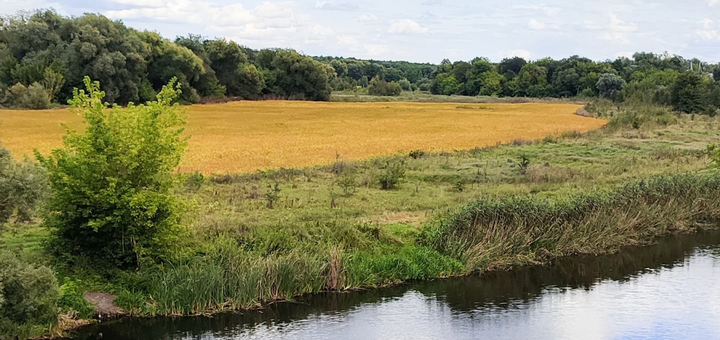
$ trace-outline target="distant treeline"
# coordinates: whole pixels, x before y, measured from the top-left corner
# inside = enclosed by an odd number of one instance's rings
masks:
[[[672,106],[678,111],[714,114],[720,105],[720,66],[666,54],[636,53],[633,57],[599,62],[576,56],[560,60],[547,58],[529,62],[519,57],[507,58],[496,64],[485,58],[452,62],[447,59],[438,64],[366,60],[330,57],[309,57],[289,49],[270,49],[256,50],[222,39],[206,39],[195,34],[170,41],[153,32],[135,30],[101,15],[87,14],[80,17],[65,17],[46,10],[0,18],[0,106],[35,108],[45,108],[53,101],[64,104],[72,95],[72,88],[81,87],[84,75],[100,81],[110,103],[142,102],[154,98],[156,92],[172,77],[177,77],[183,90],[180,100],[189,104],[226,97],[250,99],[270,98],[312,100],[329,100],[331,91],[352,91],[377,95],[398,95],[405,91],[424,91],[442,95],[525,97],[603,97],[619,101],[635,101]]]

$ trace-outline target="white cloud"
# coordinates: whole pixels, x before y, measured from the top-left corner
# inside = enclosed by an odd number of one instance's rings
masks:
[[[714,21],[708,18],[706,18],[699,22],[701,27],[695,31],[695,35],[699,37],[702,40],[709,41],[716,40],[720,40],[720,27],[714,23]]]
[[[377,16],[370,14],[363,14],[358,17],[358,21],[361,22],[373,22],[378,20]]]
[[[315,4],[315,8],[319,9],[330,10],[349,11],[353,11],[359,9],[357,5],[351,2],[339,1],[341,2],[321,1],[317,0]]]
[[[428,28],[422,26],[416,22],[410,19],[402,19],[400,20],[396,20],[392,22],[388,30],[389,33],[404,34],[408,34],[425,33],[430,32]]]
[[[562,9],[557,7],[551,7],[544,5],[518,5],[510,7],[513,9],[520,10],[530,10],[541,11],[547,16],[556,16],[561,13]]]
[[[504,59],[505,58],[520,57],[526,60],[530,60],[532,55],[529,51],[522,49],[516,49],[514,50],[510,50],[503,54]]]
[[[356,54],[360,57],[381,57],[387,54],[389,49],[388,45],[367,43],[362,43],[356,38],[352,36],[342,35],[336,36],[336,41],[337,45],[341,46],[347,49],[351,52]]]
[[[619,18],[614,13],[609,16],[610,21],[608,25],[605,33],[600,36],[601,39],[620,44],[630,44],[630,34],[637,30],[637,26],[632,23],[628,23],[624,21]]]
[[[712,7],[719,3],[720,3],[720,0],[708,0],[708,6]]]
[[[545,24],[541,22],[540,22],[533,18],[529,20],[528,25],[529,28],[535,30],[541,30],[545,28]]]
[[[171,2],[167,0],[111,0],[112,2],[120,4],[130,5],[144,7],[163,7],[168,5]]]

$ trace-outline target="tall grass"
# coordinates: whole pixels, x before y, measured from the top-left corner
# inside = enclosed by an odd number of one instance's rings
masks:
[[[138,310],[144,310],[146,314],[173,315],[201,314],[224,310],[235,310],[255,307],[268,302],[291,299],[299,295],[318,292],[324,290],[341,290],[364,287],[378,286],[410,280],[443,277],[460,273],[463,267],[456,259],[448,258],[429,248],[413,246],[405,246],[400,249],[376,249],[376,251],[344,252],[338,247],[331,247],[325,251],[306,252],[296,251],[266,255],[241,249],[233,239],[221,237],[214,242],[215,248],[203,255],[165,266],[151,274],[147,288],[151,301],[152,310],[142,306]]]
[[[627,245],[647,243],[657,236],[674,231],[687,231],[695,229],[697,221],[717,221],[720,216],[720,174],[695,174],[658,177],[625,185],[615,190],[595,191],[550,201],[529,197],[518,197],[477,201],[459,210],[436,219],[425,227],[419,237],[421,243],[464,262],[468,271],[481,271],[499,269],[518,264],[531,264],[545,261],[553,257],[581,253],[606,253]]]

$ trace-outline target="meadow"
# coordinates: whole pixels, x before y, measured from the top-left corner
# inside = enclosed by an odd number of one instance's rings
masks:
[[[62,310],[78,318],[89,318],[93,309],[82,300],[83,291],[102,291],[117,295],[116,303],[130,314],[147,316],[199,314],[257,307],[272,301],[291,300],[298,295],[330,290],[347,290],[386,286],[407,281],[450,277],[545,263],[558,256],[609,253],[626,245],[647,244],[662,235],[714,227],[720,219],[720,177],[711,167],[708,145],[720,143],[720,118],[678,114],[660,107],[620,107],[608,102],[602,108],[604,120],[575,115],[578,105],[563,104],[419,103],[345,103],[245,102],[189,107],[190,156],[199,151],[198,140],[205,140],[207,153],[252,140],[262,145],[242,144],[262,151],[262,146],[289,143],[280,136],[305,131],[305,143],[321,151],[331,132],[343,129],[371,152],[355,156],[299,157],[291,152],[274,154],[307,166],[274,166],[262,171],[204,169],[209,175],[185,171],[176,174],[173,192],[183,201],[183,225],[188,228],[179,241],[181,247],[167,262],[132,270],[106,269],[91,258],[68,257],[68,261],[57,263],[44,247],[51,234],[39,223],[7,225],[0,232],[0,249],[9,249],[35,262],[52,265],[63,288]],[[392,135],[409,136],[412,130],[419,136],[404,147],[378,152],[394,139],[365,138],[360,126]],[[58,110],[38,112],[27,119],[38,124],[58,123],[70,112]],[[482,131],[488,128],[507,137],[485,140]],[[246,119],[249,125],[229,127],[227,121]],[[238,118],[216,108],[238,107]],[[17,117],[14,131],[5,124],[2,131],[21,135]],[[332,107],[345,107],[349,113],[331,114]],[[248,106],[266,106],[264,113],[249,110]],[[346,115],[351,116],[356,128],[347,128]],[[36,120],[44,114],[58,115],[55,119]],[[225,130],[223,139],[208,136]],[[383,107],[391,107],[394,113],[383,115]],[[214,167],[231,161],[223,157]],[[542,122],[523,123],[542,116]],[[278,127],[280,119],[292,122]],[[23,111],[4,111],[18,116]],[[433,147],[433,140],[446,147]],[[297,153],[314,149],[296,148]],[[587,109],[601,108],[595,103]]]
[[[187,106],[188,117],[187,132],[191,139],[181,166],[182,172],[221,173],[248,173],[260,169],[293,168],[329,164],[337,160],[361,160],[419,149],[434,152],[460,150],[509,142],[517,138],[537,139],[567,131],[587,132],[603,126],[606,121],[574,115],[580,105],[561,103],[466,103],[326,103],[287,101],[230,102],[229,103]],[[60,145],[64,132],[61,123],[73,128],[81,127],[80,118],[69,110],[59,109],[38,111],[14,110],[0,110],[0,140],[16,157],[31,156],[34,148],[45,154]]]

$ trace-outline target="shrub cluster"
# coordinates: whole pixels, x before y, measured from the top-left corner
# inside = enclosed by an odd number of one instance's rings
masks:
[[[14,162],[9,151],[0,145],[0,226],[13,219],[18,222],[30,220],[33,211],[38,202],[45,196],[46,190],[46,173],[38,166],[29,162],[18,163]]]
[[[54,274],[48,267],[31,265],[9,251],[0,250],[0,339],[12,340],[19,338],[27,338],[44,334],[57,324],[58,319],[57,303],[60,295]]]
[[[402,92],[402,88],[400,84],[393,82],[388,82],[378,76],[377,76],[371,80],[368,88],[368,92],[370,95],[383,96],[399,96]]]

